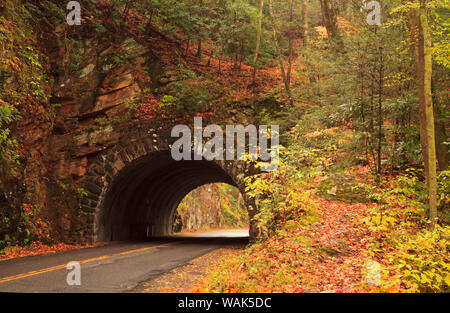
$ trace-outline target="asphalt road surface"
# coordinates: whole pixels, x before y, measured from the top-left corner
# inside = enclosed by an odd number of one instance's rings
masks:
[[[248,230],[223,230],[191,235],[186,235],[155,239],[145,242],[124,242],[112,243],[106,246],[69,251],[59,253],[13,259],[0,261],[0,292],[38,292],[63,293],[80,292],[84,293],[107,292],[124,292],[137,286],[140,282],[149,280],[169,270],[185,264],[191,260],[215,249],[248,242]],[[75,268],[67,269],[67,264],[72,261],[77,261],[80,265],[80,279],[81,285],[68,285],[67,277]]]

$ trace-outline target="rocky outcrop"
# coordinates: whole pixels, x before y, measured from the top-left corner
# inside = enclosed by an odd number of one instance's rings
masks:
[[[96,210],[114,174],[142,156],[142,151],[133,151],[145,147],[147,153],[169,148],[170,142],[170,131],[175,124],[191,124],[194,115],[204,114],[204,124],[253,124],[255,115],[251,103],[238,103],[223,96],[220,92],[216,93],[211,80],[199,91],[194,83],[197,69],[190,64],[191,60],[181,57],[181,48],[177,42],[150,30],[145,33],[123,28],[118,32],[96,32],[88,22],[79,28],[70,28],[64,25],[53,27],[48,23],[45,36],[36,30],[35,38],[45,38],[32,44],[41,49],[37,54],[42,58],[46,81],[41,80],[45,94],[39,104],[23,108],[22,118],[13,128],[12,135],[20,144],[24,177],[19,177],[20,183],[25,186],[28,197],[26,201],[34,206],[44,220],[48,220],[57,238],[67,241],[78,241],[84,238],[94,238],[92,229],[87,230],[94,222]],[[230,171],[230,182],[234,184],[243,178],[244,169],[226,165],[223,169]],[[203,83],[200,72],[197,81]]]

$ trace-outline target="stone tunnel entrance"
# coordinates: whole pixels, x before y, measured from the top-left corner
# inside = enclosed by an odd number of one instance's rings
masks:
[[[98,164],[93,167],[91,179],[86,182],[87,190],[90,198],[88,207],[92,212],[92,226],[91,241],[139,240],[151,237],[164,236],[172,234],[173,223],[178,205],[191,191],[203,185],[213,183],[226,183],[236,187],[241,191],[251,220],[252,205],[248,206],[248,199],[244,196],[242,178],[248,174],[248,170],[242,167],[243,163],[235,164],[222,161],[174,161],[169,150],[147,153],[141,149],[133,149],[134,153],[111,151],[101,157],[101,170]],[[104,173],[102,179],[98,179],[98,172]]]

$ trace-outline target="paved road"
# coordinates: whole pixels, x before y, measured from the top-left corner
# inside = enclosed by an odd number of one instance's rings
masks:
[[[214,232],[157,239],[146,242],[128,242],[112,243],[106,246],[63,252],[59,253],[0,261],[0,292],[124,292],[136,286],[141,282],[155,277],[162,273],[179,266],[183,265],[190,260],[218,248],[244,243],[248,241],[248,231],[238,230],[225,230]],[[72,261],[78,261],[81,265],[81,286],[68,286],[67,277],[70,271],[65,266]]]
[[[179,237],[186,238],[208,238],[215,237],[232,238],[236,238],[249,237],[249,230],[239,229],[235,229],[237,230],[222,230],[212,231],[201,233],[187,234],[183,235],[179,235]]]

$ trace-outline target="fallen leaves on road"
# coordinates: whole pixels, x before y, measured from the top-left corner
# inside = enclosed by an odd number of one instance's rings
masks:
[[[0,255],[0,260],[4,260],[29,256],[46,254],[66,251],[70,250],[74,250],[94,247],[106,245],[106,243],[101,243],[80,245],[78,244],[74,245],[62,243],[55,244],[51,246],[46,245],[40,242],[32,242],[29,247],[12,246],[5,248],[4,253]]]

